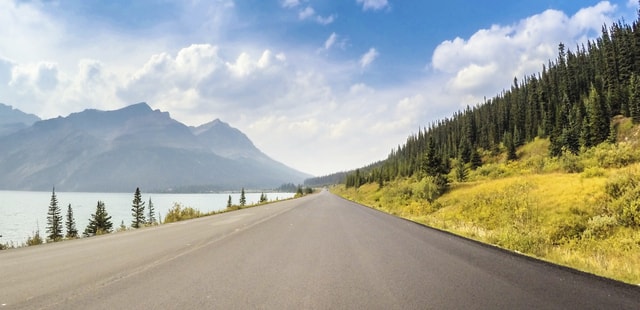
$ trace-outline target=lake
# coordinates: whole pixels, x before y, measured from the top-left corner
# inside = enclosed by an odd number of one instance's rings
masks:
[[[46,238],[47,214],[51,198],[51,192],[9,191],[0,191],[0,239],[0,243],[8,243],[12,242],[16,245],[22,244],[39,229],[41,237]],[[88,223],[91,214],[95,213],[98,200],[104,202],[107,213],[111,216],[114,230],[118,228],[123,220],[126,226],[131,226],[133,193],[92,193],[70,192],[55,192],[64,222],[66,221],[67,208],[70,203],[73,211],[77,229],[81,235]],[[148,214],[149,199],[151,199],[155,208],[156,218],[159,214],[163,219],[167,212],[176,202],[185,207],[191,207],[206,212],[225,210],[229,194],[233,204],[239,204],[240,193],[169,194],[165,193],[142,193],[142,198],[145,202],[145,214]],[[295,193],[265,193],[270,201],[285,199],[293,197]],[[247,205],[258,202],[260,197],[261,193],[245,193]],[[66,233],[66,224],[62,233]]]

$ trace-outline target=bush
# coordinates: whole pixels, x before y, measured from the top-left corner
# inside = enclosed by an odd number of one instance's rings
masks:
[[[199,210],[189,207],[184,208],[178,203],[174,203],[173,208],[169,209],[166,216],[165,215],[164,223],[168,223],[186,220],[200,217],[203,214]]]
[[[29,236],[26,242],[26,245],[29,246],[39,245],[44,243],[44,241],[42,237],[40,236],[39,231],[35,231],[33,236]]]
[[[636,168],[634,170],[615,176],[605,184],[605,190],[609,200],[609,209],[617,215],[620,223],[628,227],[640,227],[640,175]]]
[[[565,151],[561,157],[560,158],[560,163],[562,170],[563,170],[568,173],[579,173],[583,171],[584,169],[584,165],[580,162],[580,157],[570,152]]]
[[[587,228],[586,221],[583,217],[573,215],[569,217],[563,217],[562,222],[553,224],[549,236],[550,243],[553,245],[559,245],[567,243],[573,240],[579,240],[584,232]]]
[[[584,237],[588,238],[603,239],[609,237],[613,232],[618,223],[616,217],[611,215],[596,215],[590,219],[587,223],[586,228],[583,234]]]
[[[435,176],[428,176],[424,177],[421,181],[415,184],[412,192],[415,193],[418,199],[426,200],[430,203],[434,201],[439,197],[446,191],[447,185],[447,181],[444,176],[440,175]]]

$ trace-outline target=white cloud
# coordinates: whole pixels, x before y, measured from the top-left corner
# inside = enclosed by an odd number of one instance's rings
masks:
[[[558,45],[562,41],[568,49],[575,47],[578,42],[585,42],[589,38],[597,37],[603,24],[611,24],[611,16],[616,7],[605,0],[593,6],[581,9],[571,17],[556,10],[548,10],[522,20],[512,25],[494,25],[487,29],[481,29],[467,39],[459,38],[442,42],[434,51],[431,63],[432,68],[448,77],[446,84],[446,90],[460,95],[461,104],[479,104],[484,96],[492,97],[510,84],[514,77],[520,79],[524,76],[538,72],[542,69],[542,65],[557,57]]]
[[[335,15],[331,15],[324,17],[316,14],[315,10],[310,6],[308,6],[304,9],[300,10],[298,14],[298,18],[301,20],[306,20],[310,19],[313,20],[319,24],[323,25],[327,25],[332,23],[335,21],[336,17]]]
[[[300,1],[298,0],[284,0],[282,1],[281,2],[281,6],[285,8],[292,8],[296,7],[300,5]]]
[[[306,8],[300,11],[298,15],[299,19],[304,20],[312,17],[315,15],[315,11],[312,7],[308,6]]]
[[[329,15],[331,16],[324,17],[320,16],[316,16],[316,22],[323,25],[327,25],[333,23],[335,20],[335,15]]]
[[[368,51],[368,52],[361,56],[360,60],[360,64],[361,68],[366,68],[371,65],[371,64],[379,55],[379,54],[376,49],[372,47]]]
[[[336,43],[337,35],[334,31],[325,42],[324,47],[327,51],[329,49]]]
[[[387,0],[356,0],[357,3],[362,5],[363,6],[363,10],[380,10],[385,8],[389,5]]]

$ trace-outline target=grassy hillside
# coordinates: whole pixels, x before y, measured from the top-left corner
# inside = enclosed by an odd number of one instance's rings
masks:
[[[576,155],[566,153],[557,159],[548,157],[549,140],[538,139],[517,149],[518,160],[508,162],[504,151],[495,156],[487,152],[483,154],[484,165],[475,170],[469,171],[465,182],[453,182],[445,194],[431,202],[425,199],[429,183],[415,177],[397,179],[382,185],[371,183],[355,188],[334,187],[333,191],[347,198],[398,216],[508,249],[599,275],[634,284],[640,284],[640,170],[639,127],[631,125],[630,119],[616,118],[618,144],[605,143]],[[456,179],[452,172],[449,179]]]

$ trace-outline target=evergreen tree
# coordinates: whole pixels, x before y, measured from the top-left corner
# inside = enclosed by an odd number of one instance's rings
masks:
[[[260,199],[260,203],[263,203],[267,202],[268,199],[266,194],[262,193],[261,194]]]
[[[456,172],[456,178],[458,182],[464,182],[467,178],[468,174],[467,167],[466,167],[464,162],[462,159],[458,159],[456,165],[455,174]]]
[[[517,158],[516,150],[516,146],[512,135],[509,132],[505,134],[504,141],[505,146],[507,150],[507,160],[516,160]]]
[[[471,165],[471,169],[475,169],[481,166],[482,166],[482,159],[480,155],[477,150],[473,149],[471,155],[471,162],[470,160]]]
[[[112,231],[113,225],[111,221],[112,217],[108,215],[104,204],[101,200],[97,202],[96,213],[92,214],[88,224],[83,234],[86,236],[91,236],[109,233]]]
[[[78,238],[78,232],[76,226],[75,220],[73,215],[73,211],[71,205],[72,204],[69,204],[67,209],[66,222],[66,226],[67,230],[66,235],[65,237],[69,239]]]
[[[441,159],[436,150],[436,146],[434,140],[430,137],[428,140],[427,148],[422,165],[422,169],[425,174],[431,176],[447,173],[443,171],[445,169]]]
[[[157,222],[155,216],[155,209],[153,204],[151,198],[149,198],[148,209],[148,217],[147,222],[150,224],[156,224]]]
[[[232,198],[230,194],[228,197],[227,205],[227,209],[230,209],[232,206]]]
[[[601,99],[596,88],[592,85],[587,99],[585,103],[592,132],[592,141],[591,145],[595,146],[607,140],[610,128],[610,122],[608,110],[605,103]]]
[[[634,72],[630,79],[630,89],[629,108],[630,116],[634,124],[640,124],[640,79]],[[640,54],[640,51],[637,52]]]
[[[55,242],[61,240],[63,236],[62,234],[63,230],[63,221],[60,208],[58,205],[58,201],[55,192],[55,187],[52,191],[52,194],[48,211],[46,233],[47,231],[47,241],[51,241]]]
[[[138,228],[142,227],[145,223],[145,215],[144,211],[145,207],[145,203],[142,199],[140,189],[136,188],[132,205],[132,214],[133,218],[131,228]]]
[[[246,199],[245,192],[244,188],[242,188],[240,197],[239,201],[240,207],[244,207],[246,204]]]

